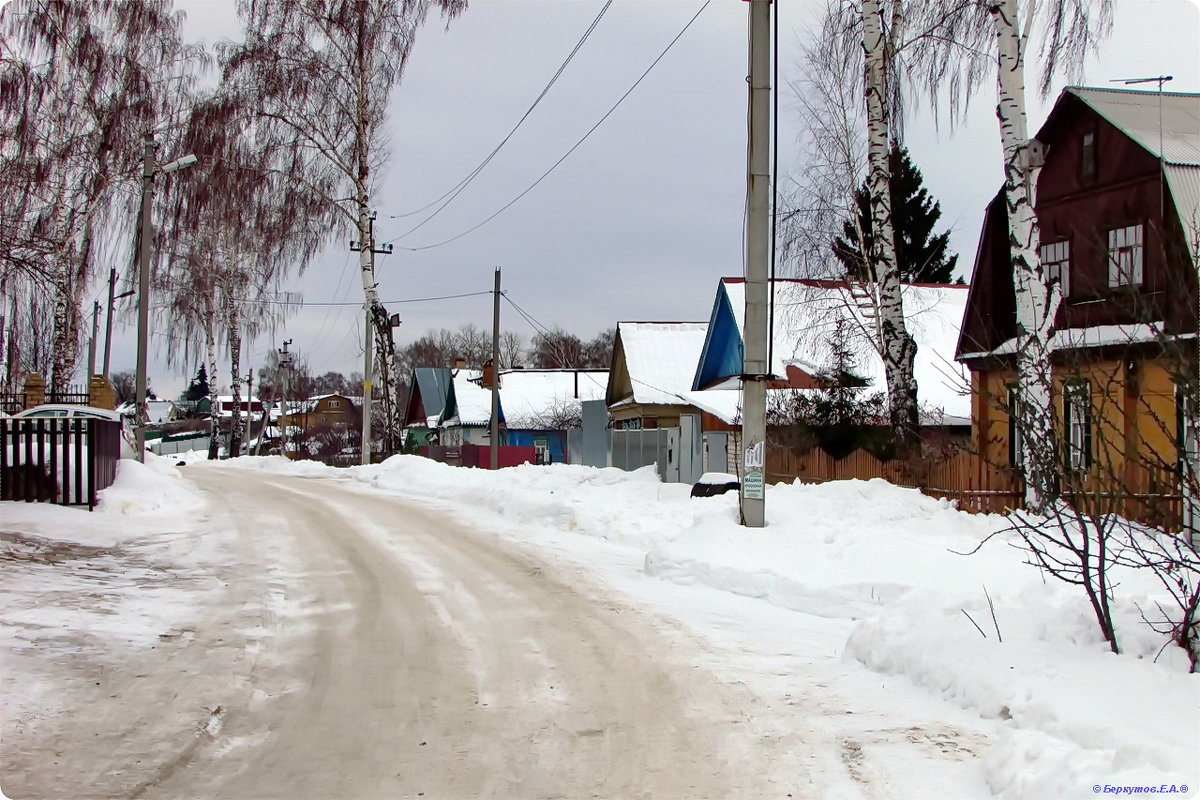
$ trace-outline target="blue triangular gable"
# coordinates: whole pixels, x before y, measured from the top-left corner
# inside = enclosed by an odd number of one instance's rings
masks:
[[[709,322],[705,341],[692,386],[692,390],[700,390],[724,379],[742,374],[744,359],[744,346],[723,280],[719,284]]]

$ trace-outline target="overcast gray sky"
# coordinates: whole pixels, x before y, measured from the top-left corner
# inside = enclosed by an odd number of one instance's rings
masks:
[[[488,168],[439,216],[404,236],[424,215],[400,217],[441,196],[475,167],[521,117],[604,3],[600,0],[476,0],[448,30],[435,18],[421,30],[405,78],[391,100],[390,156],[378,196],[380,240],[395,240],[396,254],[382,257],[377,269],[382,299],[389,301],[489,291],[497,265],[510,298],[546,326],[560,325],[586,339],[621,320],[706,320],[719,277],[741,274],[746,124],[746,2],[715,0],[627,100],[560,167],[517,203],[481,228],[448,244],[426,249],[468,230],[518,195],[566,152],[620,97],[703,4],[703,0],[617,0],[554,88]],[[968,278],[984,207],[1002,181],[993,87],[979,91],[965,126],[937,131],[929,116],[911,112],[905,139],[952,231],[951,243]],[[1113,34],[1088,66],[1085,83],[1104,86],[1112,78],[1173,74],[1168,90],[1200,92],[1200,8],[1190,0],[1118,0]],[[317,302],[360,303],[363,289],[344,236],[330,244],[295,286],[310,304],[290,318],[274,341],[263,338],[249,347],[250,366],[257,367],[285,337],[316,372],[361,370],[361,305],[323,306]],[[491,326],[491,297],[484,295],[453,300],[387,304],[404,319],[397,338],[403,344],[434,327]],[[232,0],[183,0],[189,37],[210,42],[240,35]],[[786,72],[821,3],[782,0],[782,63]],[[780,128],[781,167],[797,171],[796,122],[783,95]],[[163,353],[154,353],[150,372],[158,393],[172,397],[191,377],[167,372]],[[113,370],[133,367],[132,324],[115,332]],[[528,338],[534,330],[505,304],[502,321]],[[1040,125],[1050,104],[1032,97],[1031,132]]]

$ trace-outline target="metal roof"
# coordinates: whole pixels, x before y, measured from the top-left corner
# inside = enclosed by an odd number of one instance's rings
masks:
[[[1124,132],[1150,153],[1170,164],[1200,166],[1200,94],[1112,89],[1084,87],[1067,87],[1064,91],[1077,96],[1109,122]],[[1160,122],[1160,100],[1161,104],[1161,127]]]

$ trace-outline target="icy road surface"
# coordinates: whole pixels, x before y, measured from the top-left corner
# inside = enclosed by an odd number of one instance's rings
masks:
[[[110,565],[115,580],[171,581],[197,584],[196,625],[164,635],[135,662],[117,665],[89,660],[87,641],[76,642],[82,652],[56,660],[39,678],[51,685],[61,681],[81,703],[60,718],[10,732],[3,745],[3,786],[11,797],[279,798],[486,797],[719,797],[780,795],[778,784],[768,789],[761,758],[781,756],[774,765],[798,777],[802,755],[763,744],[748,753],[744,710],[753,702],[744,687],[716,680],[680,642],[656,629],[654,618],[608,599],[568,567],[533,562],[529,554],[398,500],[355,491],[340,482],[196,468],[187,474],[210,494],[213,532],[236,529],[234,557],[216,561],[210,575],[127,559]]]

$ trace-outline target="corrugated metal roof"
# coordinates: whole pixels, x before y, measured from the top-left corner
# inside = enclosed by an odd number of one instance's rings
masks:
[[[1108,121],[1121,130],[1156,157],[1160,156],[1169,164],[1200,166],[1200,94],[1165,92],[1161,93],[1161,129],[1160,124],[1160,94],[1156,91],[1141,91],[1084,87],[1069,87],[1064,90],[1080,98]],[[1162,133],[1160,146],[1160,128]]]
[[[1165,171],[1168,184],[1189,241],[1193,242],[1200,233],[1200,166],[1176,165],[1167,165]]]

